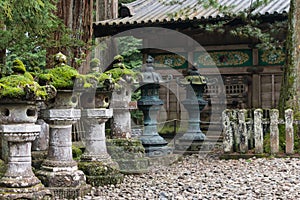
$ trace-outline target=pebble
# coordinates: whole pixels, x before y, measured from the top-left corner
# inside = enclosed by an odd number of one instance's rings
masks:
[[[220,160],[215,157],[203,158],[198,155],[191,155],[183,158],[183,160],[170,166],[159,166],[151,167],[150,171],[146,174],[136,175],[126,175],[123,183],[115,185],[104,186],[93,188],[90,195],[83,198],[85,200],[91,199],[96,200],[143,199],[157,199],[161,200],[186,199],[190,199],[194,200],[199,199],[300,199],[300,159],[294,158],[254,158],[246,160],[241,159],[237,160]]]

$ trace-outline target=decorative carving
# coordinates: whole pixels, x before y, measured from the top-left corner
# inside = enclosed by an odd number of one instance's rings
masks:
[[[186,68],[187,66],[186,56],[182,55],[174,54],[156,54],[158,55],[153,55],[153,56],[155,60],[155,64],[159,64],[158,68],[159,67],[165,67],[182,68]]]
[[[196,52],[195,57],[194,55],[196,63],[203,67],[207,67],[216,66],[220,67],[229,66],[238,66],[251,65],[251,52],[249,52],[245,50],[241,51],[218,51],[206,53]]]
[[[282,64],[285,60],[285,55],[283,51],[281,50],[273,50],[271,51],[266,51],[260,54],[260,60],[262,65],[271,64]]]

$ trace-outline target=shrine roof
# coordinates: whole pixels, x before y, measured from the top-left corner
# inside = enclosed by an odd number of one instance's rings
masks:
[[[202,22],[206,22],[210,20],[220,20],[226,16],[217,9],[213,8],[205,8],[201,5],[197,4],[198,0],[178,0],[183,2],[183,4],[166,5],[164,2],[169,2],[172,0],[138,0],[127,4],[122,4],[119,14],[119,18],[95,22],[93,26],[94,28],[95,36],[98,37],[109,35],[136,27],[149,26],[159,26],[182,23],[190,23],[195,21]],[[257,16],[265,16],[270,17],[283,16],[287,19],[287,14],[289,10],[290,0],[272,0],[272,1],[255,9],[252,13]],[[250,8],[252,0],[220,0],[220,5],[233,6],[230,12],[238,13]],[[185,12],[181,12],[184,8]]]

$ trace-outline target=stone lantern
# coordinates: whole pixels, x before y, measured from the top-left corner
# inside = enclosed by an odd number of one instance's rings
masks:
[[[47,103],[46,109],[41,110],[41,115],[45,121],[49,124],[49,144],[47,157],[43,162],[39,171],[37,171],[37,175],[45,186],[49,188],[55,198],[64,199],[74,199],[83,196],[88,192],[89,192],[90,186],[86,184],[86,176],[82,171],[78,169],[78,163],[73,159],[72,150],[72,125],[76,123],[81,117],[81,110],[76,108],[79,98],[80,93],[73,89],[77,71],[70,67],[65,65],[66,61],[66,57],[62,53],[56,55],[56,62],[59,64],[51,70],[58,70],[53,74],[59,78],[65,78],[60,82],[63,84],[68,81],[70,84],[69,88],[60,87],[55,85],[57,90],[57,94],[54,100]],[[66,77],[61,77],[65,73]],[[64,70],[70,70],[68,73]]]
[[[186,99],[182,101],[182,103],[187,111],[189,116],[188,123],[188,130],[183,136],[179,138],[179,142],[176,146],[176,149],[186,151],[184,150],[193,151],[199,151],[202,144],[206,137],[203,133],[200,128],[200,113],[208,103],[203,98],[203,93],[206,86],[206,78],[200,75],[196,67],[193,66],[191,70],[190,68],[186,77],[182,80],[180,80],[179,84],[185,87],[186,91]]]
[[[114,85],[111,79],[106,79],[101,87],[96,83],[94,87],[87,90],[83,92],[80,98],[81,104],[81,120],[83,123],[85,132],[84,136],[85,146],[85,150],[78,165],[81,170],[85,173],[87,178],[87,182],[93,186],[97,186],[109,184],[115,184],[123,182],[123,174],[120,173],[118,164],[112,160],[111,156],[107,152],[106,140],[105,131],[105,122],[113,116],[113,109],[109,108],[112,92]]]
[[[31,147],[32,143],[36,138],[38,136],[41,129],[40,125],[35,125],[37,118],[37,107],[35,102],[26,102],[18,101],[14,102],[10,101],[6,102],[1,101],[0,106],[0,132],[2,135],[4,140],[8,142],[8,166],[4,176],[0,181],[0,198],[3,199],[41,199],[46,195],[50,195],[50,192],[46,190],[39,179],[33,173],[31,165]]]
[[[113,117],[111,121],[111,133],[112,139],[107,140],[108,151],[114,161],[115,160],[119,165],[120,171],[125,174],[137,174],[144,173],[148,171],[148,158],[145,157],[145,150],[140,140],[136,138],[132,138],[131,121],[131,115],[130,111],[137,109],[137,101],[131,101],[132,91],[137,85],[139,83],[137,81],[138,73],[126,68],[126,67],[123,63],[123,57],[119,55],[116,55],[114,61],[113,69],[107,71],[106,73],[111,74],[117,74],[113,72],[119,71],[118,76],[113,76],[117,80],[117,84],[121,86],[115,90],[112,94],[112,99],[111,103],[110,108],[113,108]]]
[[[4,175],[0,180],[0,199],[50,199],[51,195],[50,191],[46,189],[39,179],[35,175],[32,170],[31,149],[32,143],[37,137],[41,130],[41,126],[35,124],[38,115],[37,106],[38,102],[53,98],[56,94],[56,91],[54,87],[48,86],[42,87],[35,81],[30,73],[26,71],[24,64],[17,58],[13,63],[13,74],[0,78],[0,124],[1,146],[2,150],[5,149],[3,158],[7,163],[7,168]]]
[[[150,55],[146,61],[146,65],[144,69],[142,69],[142,79],[140,82],[141,88],[141,97],[138,101],[138,108],[143,111],[144,119],[144,129],[143,133],[140,138],[145,149],[146,155],[150,157],[158,157],[167,155],[172,153],[173,149],[167,146],[168,142],[160,136],[157,131],[157,113],[160,109],[164,102],[159,98],[159,92],[160,85],[164,82],[160,74],[155,72],[153,66],[153,59]]]

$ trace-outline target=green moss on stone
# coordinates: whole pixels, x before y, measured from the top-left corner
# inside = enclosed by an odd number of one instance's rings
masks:
[[[43,99],[47,99],[48,95],[46,88],[41,86],[33,80],[33,77],[27,72],[23,74],[25,75],[12,75],[4,77],[0,79],[0,89],[1,87],[0,94],[0,98],[5,98],[3,97],[10,98],[24,98],[27,96],[29,96]]]
[[[87,183],[92,185],[93,186],[99,186],[113,184],[118,184],[122,182],[123,182],[124,177],[121,173],[120,174],[118,169],[113,166],[112,165],[101,162],[79,162],[78,164],[78,168],[83,171],[86,176],[87,180]]]
[[[38,78],[43,80],[51,78],[53,80],[50,80],[49,84],[53,85],[56,89],[72,89],[74,84],[74,80],[75,80],[77,75],[79,75],[79,73],[73,68],[67,65],[59,64],[61,65],[58,65],[54,68],[50,69],[46,71],[46,74],[42,74],[38,75]]]
[[[135,78],[137,73],[129,69],[123,68],[125,69],[119,68],[114,68],[104,73],[112,77],[116,82],[120,80],[124,75],[128,75],[134,78]]]
[[[142,147],[142,144],[140,140],[134,139],[108,139],[107,142],[108,145],[115,146],[120,146],[125,147],[123,146],[127,147],[126,146],[130,147],[128,146]]]
[[[114,61],[123,62],[124,61],[124,57],[120,55],[117,55],[114,57]]]
[[[18,73],[23,74],[27,71],[26,70],[25,66],[21,60],[17,59],[13,61],[13,64],[12,69],[14,73]]]
[[[97,58],[93,58],[90,62],[90,66],[92,69],[99,66],[100,64],[100,60]]]
[[[3,160],[0,160],[0,178],[4,176],[5,172],[6,172],[7,166]]]
[[[119,173],[119,170],[116,168],[112,166],[110,166],[102,162],[79,162],[77,167],[85,173],[85,175],[94,176],[99,176],[104,175],[115,174]]]
[[[38,77],[39,79],[44,81],[48,82],[52,80],[53,76],[52,74],[39,74]]]
[[[81,149],[80,148],[73,145],[72,146],[72,155],[74,160],[80,160],[80,158],[83,153]]]
[[[145,150],[140,140],[134,139],[110,139],[108,140],[107,141],[107,150],[108,152],[111,156],[118,164],[121,172],[125,174],[137,174],[144,173],[148,171],[149,162],[147,158],[145,158]]]
[[[83,75],[80,74],[79,76],[78,74],[76,78],[77,84],[81,85],[82,88],[96,88],[98,84],[98,79],[95,75],[91,74]]]

